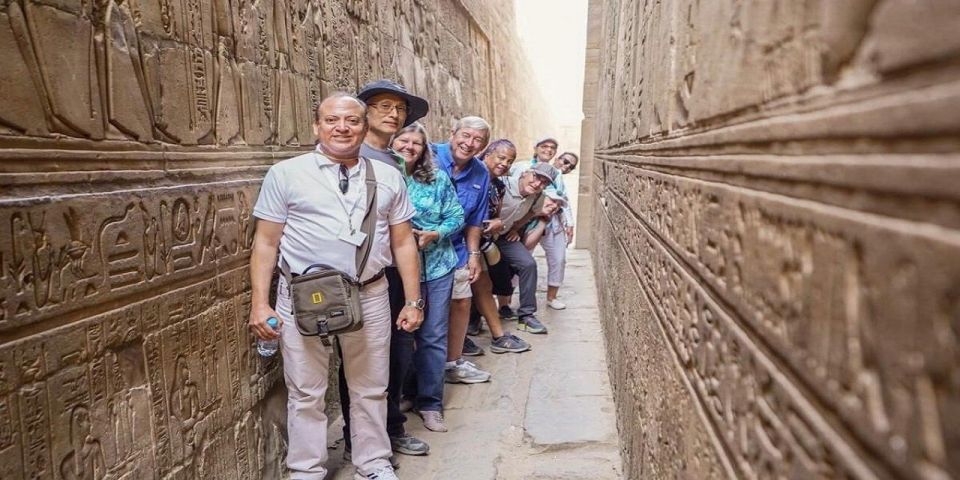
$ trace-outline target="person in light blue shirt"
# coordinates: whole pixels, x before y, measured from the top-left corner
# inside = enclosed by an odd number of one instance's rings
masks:
[[[561,310],[566,308],[565,304],[557,298],[559,290],[564,280],[567,247],[572,242],[574,233],[574,221],[573,214],[570,204],[570,195],[563,180],[564,175],[574,170],[579,162],[578,156],[572,152],[565,152],[555,158],[552,164],[559,173],[553,183],[544,190],[549,197],[559,200],[561,207],[555,213],[544,218],[539,218],[532,223],[533,227],[526,240],[531,250],[536,243],[540,244],[544,251],[548,267],[546,305],[552,309]]]
[[[416,122],[398,131],[391,143],[392,149],[405,158],[404,162],[408,196],[416,211],[412,221],[421,254],[421,294],[426,303],[424,321],[420,329],[412,333],[399,331],[392,333],[400,336],[392,352],[392,363],[404,371],[393,372],[403,379],[411,359],[417,373],[417,394],[414,404],[424,422],[426,428],[433,431],[447,431],[442,414],[442,400],[447,352],[448,320],[454,280],[454,270],[458,267],[459,260],[451,238],[462,231],[464,224],[464,212],[452,183],[446,172],[435,167],[428,149],[427,134],[422,124]]]

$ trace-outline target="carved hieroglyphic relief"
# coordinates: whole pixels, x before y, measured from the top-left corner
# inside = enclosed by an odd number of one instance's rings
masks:
[[[960,105],[956,70],[960,44],[939,40],[960,17],[954,3],[933,0],[906,5],[895,2],[731,2],[592,2],[591,13],[601,25],[600,59],[586,71],[597,83],[594,188],[597,267],[621,427],[630,475],[702,478],[960,478],[960,381],[960,262],[960,194],[940,191],[940,182],[959,183],[960,125],[948,114]],[[674,423],[667,422],[665,404],[686,406]]]
[[[0,478],[127,479],[158,478],[277,479],[284,475],[285,393],[279,361],[258,358],[246,325],[251,302],[246,266],[255,228],[251,214],[267,166],[312,147],[314,106],[334,89],[350,90],[379,77],[393,78],[432,102],[432,115],[425,119],[436,140],[444,141],[451,119],[468,114],[485,115],[496,131],[525,145],[533,139],[543,104],[527,79],[529,70],[513,36],[478,25],[476,18],[513,25],[513,9],[474,3],[471,11],[457,0],[182,0],[122,1],[0,0],[0,290]],[[492,58],[499,58],[497,77],[518,89],[511,109],[492,109]],[[333,414],[336,398],[332,393],[327,404]]]

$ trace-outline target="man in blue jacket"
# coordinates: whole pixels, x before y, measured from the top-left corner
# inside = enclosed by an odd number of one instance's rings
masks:
[[[451,238],[458,254],[458,264],[455,277],[450,312],[446,381],[450,383],[479,383],[489,381],[490,375],[462,357],[470,311],[472,294],[470,285],[477,279],[481,270],[479,246],[483,222],[487,217],[487,191],[490,182],[488,170],[477,157],[489,141],[490,126],[484,119],[474,116],[466,116],[457,121],[448,143],[430,145],[438,167],[444,170],[452,180],[464,212],[465,226],[463,231],[455,234]]]

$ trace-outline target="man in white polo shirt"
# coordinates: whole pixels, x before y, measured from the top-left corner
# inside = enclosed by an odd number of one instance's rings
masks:
[[[358,231],[365,213],[365,163],[357,157],[367,129],[365,104],[349,94],[334,94],[319,104],[315,117],[314,130],[318,140],[317,150],[273,165],[266,175],[254,211],[257,224],[250,264],[252,294],[251,329],[260,339],[280,338],[288,396],[288,423],[289,447],[287,462],[292,480],[322,480],[327,472],[323,465],[327,458],[327,420],[324,409],[330,353],[318,337],[303,337],[298,331],[291,315],[291,303],[286,283],[281,277],[275,312],[267,303],[271,276],[278,260],[277,251],[297,274],[313,264],[327,264],[350,275],[356,274],[355,254],[363,233]],[[381,273],[385,266],[396,264],[405,288],[406,304],[398,316],[396,327],[409,331],[416,330],[422,320],[417,249],[410,222],[415,212],[407,197],[405,183],[397,169],[382,162],[371,162],[378,183],[375,227],[370,255],[359,281],[366,282],[381,276],[360,291],[365,325],[361,330],[339,336],[349,388],[352,426],[353,462],[357,469],[355,479],[396,480],[390,461],[391,445],[386,432],[386,396],[389,368],[390,313],[386,282]],[[275,333],[265,322],[271,315],[282,320],[280,331]]]

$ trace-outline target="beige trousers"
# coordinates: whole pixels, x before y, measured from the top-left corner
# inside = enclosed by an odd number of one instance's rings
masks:
[[[361,292],[361,304],[364,315],[364,326],[361,330],[339,336],[349,386],[351,425],[352,461],[360,473],[366,475],[390,464],[391,446],[386,430],[387,406],[386,402],[389,371],[390,309],[385,279],[369,286]],[[285,380],[288,390],[288,436],[289,440],[287,460],[291,480],[322,480],[328,471],[323,466],[327,459],[327,417],[324,413],[331,349],[323,345],[318,337],[305,337],[300,334],[291,316],[290,298],[285,281],[281,277],[276,310],[282,322],[280,351],[283,359]]]

